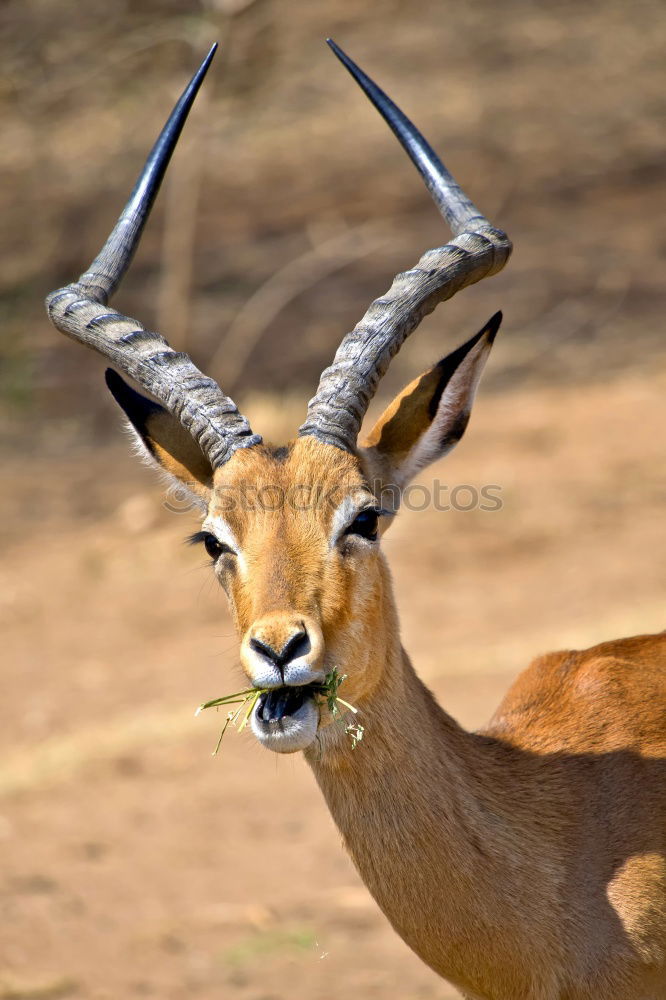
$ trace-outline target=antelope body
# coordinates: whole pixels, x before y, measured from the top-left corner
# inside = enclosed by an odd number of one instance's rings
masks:
[[[405,146],[455,235],[453,242],[426,254],[413,270],[400,276],[342,343],[311,404],[298,437],[282,449],[264,444],[222,391],[160,337],[105,305],[129,264],[173,147],[213,53],[205,60],[173,112],[112,235],[80,281],[48,296],[49,314],[58,328],[100,351],[160,401],[147,400],[111,370],[106,380],[151,459],[188,489],[205,516],[199,535],[229,600],[241,643],[241,662],[253,686],[271,689],[258,700],[251,721],[261,744],[278,752],[304,752],[363,880],[394,927],[419,956],[472,1000],[665,1000],[666,989],[666,634],[617,640],[583,652],[559,652],[539,658],[519,677],[485,731],[469,734],[441,709],[416,674],[401,644],[390,576],[378,541],[399,508],[400,494],[417,472],[452,448],[465,431],[478,380],[502,317],[497,313],[482,331],[404,389],[365,438],[358,435],[368,403],[391,358],[425,313],[464,286],[502,268],[511,244],[469,201],[414,126],[350,59],[333,47]],[[362,711],[365,739],[357,750],[312,693],[334,666],[346,675],[345,696]]]

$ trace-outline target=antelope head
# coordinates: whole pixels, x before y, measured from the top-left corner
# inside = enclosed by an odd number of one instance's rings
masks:
[[[425,314],[464,287],[501,270],[511,251],[509,239],[480,214],[412,123],[334,43],[328,43],[388,123],[416,167],[453,234],[452,242],[426,253],[413,269],[397,276],[387,294],[373,303],[355,329],[344,337],[331,366],[325,370],[298,436],[283,448],[265,445],[230,399],[183,354],[174,352],[164,338],[106,306],[131,260],[177,139],[215,51],[213,47],[182,95],[151,152],[124,211],[100,254],[77,282],[50,294],[47,310],[55,327],[105,355],[115,366],[150,393],[150,399],[135,390],[110,368],[106,380],[149,459],[188,490],[205,518],[194,540],[203,543],[229,601],[241,644],[241,663],[252,685],[270,690],[256,703],[251,728],[262,745],[281,753],[307,749],[320,733],[325,741],[341,738],[312,693],[334,667],[346,675],[345,697],[361,706],[382,681],[397,640],[397,625],[388,573],[379,540],[399,508],[401,493],[415,474],[455,446],[465,430],[479,378],[502,317],[499,313],[477,334],[402,390],[366,437],[359,437],[366,409],[389,362]]]

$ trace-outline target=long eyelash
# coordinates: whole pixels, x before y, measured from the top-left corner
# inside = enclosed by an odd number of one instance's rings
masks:
[[[204,531],[198,531],[191,535],[187,536],[185,540],[185,544],[192,545],[203,544],[209,533]]]
[[[378,518],[383,517],[395,517],[395,512],[387,509],[373,506],[369,506],[362,509],[357,512],[356,517],[364,513],[374,513]]]

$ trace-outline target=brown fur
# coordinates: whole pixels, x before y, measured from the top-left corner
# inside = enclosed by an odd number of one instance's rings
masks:
[[[342,744],[332,753],[307,755],[361,876],[398,932],[426,962],[472,997],[502,1000],[653,1000],[666,996],[666,782],[666,634],[610,643],[585,652],[554,654],[536,661],[518,681],[486,732],[468,734],[440,709],[418,679],[396,637],[382,687],[364,708],[365,738],[357,752]],[[562,674],[567,678],[561,704]]]
[[[368,493],[368,482],[405,482],[423,455],[435,457],[455,435],[468,411],[488,346],[480,340],[478,352],[467,354],[468,371],[442,387],[434,369],[416,381],[389,408],[356,456],[306,437],[277,452],[266,445],[238,451],[204,489],[210,519],[220,515],[233,533],[240,555],[220,557],[216,571],[229,597],[243,651],[251,634],[279,649],[302,621],[314,638],[313,661],[348,675],[343,696],[360,708],[366,736],[355,751],[338,726],[326,725],[305,753],[348,849],[367,886],[399,934],[435,970],[475,1000],[665,1000],[666,989],[666,633],[606,643],[586,651],[555,653],[539,658],[518,678],[485,732],[467,733],[445,713],[419,680],[401,646],[389,572],[379,547],[343,539],[333,546],[329,540],[336,509],[343,498]]]
[[[348,493],[368,493],[365,476],[355,457],[306,437],[296,441],[285,459],[276,461],[270,448],[260,447],[241,451],[217,472],[209,514],[215,515],[221,508],[242,549],[245,570],[229,571],[223,560],[219,568],[220,579],[228,593],[242,644],[250,631],[278,649],[297,618],[316,624],[322,634],[328,662],[346,672],[345,664],[356,664],[345,685],[346,697],[352,702],[369,695],[381,677],[381,653],[386,643],[378,626],[384,612],[383,558],[379,550],[369,555],[350,545],[342,558],[331,559],[328,544],[334,509]],[[264,488],[263,501],[256,491]]]

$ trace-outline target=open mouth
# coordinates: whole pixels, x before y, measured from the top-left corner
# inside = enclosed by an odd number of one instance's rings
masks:
[[[287,716],[293,716],[303,704],[307,697],[312,697],[312,692],[305,687],[283,687],[271,690],[260,697],[256,709],[259,720],[266,723],[279,722]]]
[[[261,744],[267,748],[280,753],[290,753],[305,749],[312,743],[316,736],[319,723],[319,707],[316,700],[316,685],[275,688],[261,695],[252,714],[251,725],[255,736]]]

